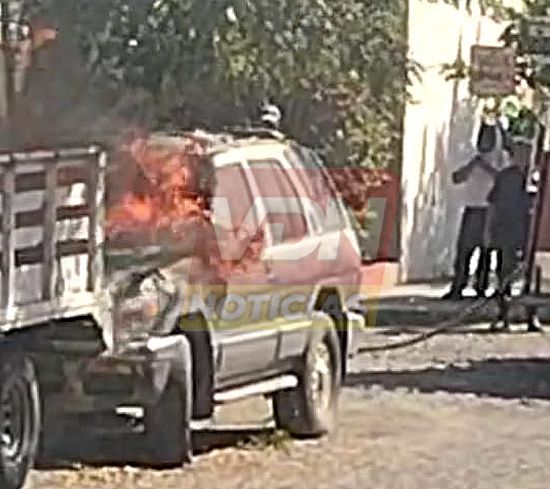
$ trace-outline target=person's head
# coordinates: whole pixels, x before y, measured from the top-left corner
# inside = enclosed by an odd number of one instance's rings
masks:
[[[261,120],[262,124],[267,127],[273,129],[279,129],[280,124],[282,116],[280,109],[276,106],[272,104],[266,104],[262,107]]]
[[[482,121],[487,125],[491,126],[496,125],[499,115],[499,108],[496,100],[492,97],[487,99],[484,103],[482,114]]]

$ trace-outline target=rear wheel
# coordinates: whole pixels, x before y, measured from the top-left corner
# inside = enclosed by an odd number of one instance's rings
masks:
[[[306,437],[317,437],[330,433],[335,428],[338,400],[341,383],[341,359],[339,342],[333,323],[330,318],[326,318],[323,327],[315,331],[314,336],[307,349],[301,362],[301,370],[298,374],[299,380],[298,386],[293,389],[276,393],[273,398],[273,405],[275,418],[278,428],[285,429],[293,436]]]
[[[0,488],[5,489],[18,489],[23,486],[29,471],[32,467],[37,451],[40,429],[40,406],[38,390],[38,384],[33,364],[27,358],[13,354],[8,354],[0,361]]]

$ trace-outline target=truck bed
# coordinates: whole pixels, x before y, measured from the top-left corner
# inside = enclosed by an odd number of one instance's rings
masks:
[[[99,300],[103,287],[103,265],[105,178],[106,155],[97,147],[89,147],[0,154],[0,331],[4,332],[54,319],[99,314]]]

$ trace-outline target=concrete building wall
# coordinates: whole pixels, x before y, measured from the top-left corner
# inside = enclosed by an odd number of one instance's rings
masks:
[[[405,114],[402,177],[401,246],[400,281],[431,279],[451,275],[461,209],[468,199],[464,188],[455,186],[451,183],[451,173],[474,156],[473,135],[479,103],[470,96],[467,81],[446,80],[441,67],[460,59],[469,64],[470,47],[474,44],[497,45],[503,27],[487,17],[483,17],[474,2],[471,11],[467,11],[464,0],[458,9],[440,1],[409,0],[408,28],[409,32],[410,57],[422,65],[421,79],[416,81],[411,88],[412,101],[407,105]]]

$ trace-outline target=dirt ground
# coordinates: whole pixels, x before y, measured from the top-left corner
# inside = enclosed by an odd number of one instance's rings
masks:
[[[442,336],[407,350],[363,356],[355,360],[341,402],[341,422],[339,432],[327,440],[294,442],[266,426],[267,407],[259,400],[227,410],[218,417],[221,423],[257,423],[254,428],[220,427],[218,432],[196,433],[197,443],[201,450],[193,466],[182,470],[157,471],[121,465],[100,465],[93,467],[73,463],[34,471],[27,486],[36,489],[58,489],[65,486],[74,489],[194,488],[243,489],[330,488],[421,489],[547,489],[550,481],[550,336],[523,334],[520,330],[510,334],[486,334],[486,327],[474,327],[468,333]],[[397,338],[377,334],[370,341],[391,341]],[[243,413],[254,413],[249,419]]]

